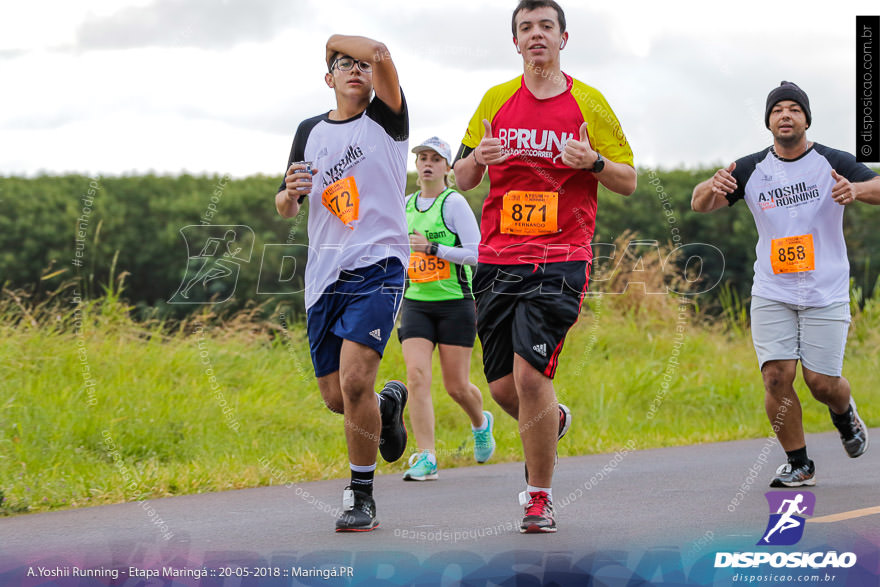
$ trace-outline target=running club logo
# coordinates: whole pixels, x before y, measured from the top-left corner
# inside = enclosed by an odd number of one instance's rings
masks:
[[[167,302],[173,304],[195,304],[218,303],[226,301],[233,296],[239,276],[241,265],[250,261],[254,243],[254,233],[250,227],[242,225],[190,225],[179,229],[187,248],[187,265],[179,288]]]
[[[762,211],[780,207],[786,208],[803,205],[820,199],[820,193],[817,185],[807,185],[805,181],[794,184],[776,188],[760,192],[757,198],[758,204]]]
[[[814,494],[806,491],[800,492],[778,491],[765,493],[768,502],[770,514],[766,530],[757,545],[788,546],[796,544],[802,538],[806,519],[802,516],[813,516],[816,498]]]
[[[354,145],[350,145],[346,151],[340,156],[339,160],[326,171],[324,173],[322,177],[322,188],[325,188],[342,178],[346,171],[355,165],[362,162],[366,157],[360,146]]]
[[[575,133],[561,131],[558,133],[553,130],[544,130],[521,128],[499,128],[496,134],[501,141],[505,152],[515,156],[540,157],[556,160],[560,157],[567,142],[575,138]]]

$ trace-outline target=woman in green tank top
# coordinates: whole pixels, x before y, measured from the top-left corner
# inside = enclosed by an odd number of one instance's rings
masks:
[[[460,405],[470,419],[474,440],[474,457],[479,462],[486,462],[494,452],[493,415],[484,410],[481,391],[469,380],[471,354],[476,334],[474,301],[471,289],[472,266],[476,264],[479,229],[472,211],[462,195],[448,187],[447,176],[452,166],[449,145],[435,136],[411,150],[417,155],[416,164],[421,190],[408,197],[406,208],[412,254],[398,332],[406,365],[409,394],[409,415],[418,450],[410,458],[410,467],[403,476],[403,480],[422,481],[437,479],[437,451],[435,446],[434,413],[431,395],[432,354],[437,345],[444,385],[450,397]]]

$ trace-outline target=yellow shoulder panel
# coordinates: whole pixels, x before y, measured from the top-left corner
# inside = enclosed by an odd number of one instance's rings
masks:
[[[475,113],[469,123],[462,144],[470,148],[475,148],[479,143],[485,132],[482,120],[487,120],[491,123],[500,108],[520,89],[522,76],[519,76],[509,81],[490,88],[483,97]]]
[[[585,121],[588,125],[588,133],[593,149],[603,155],[608,160],[633,166],[633,153],[619,122],[616,116],[602,94],[594,88],[575,79],[573,79],[572,94],[578,104]]]

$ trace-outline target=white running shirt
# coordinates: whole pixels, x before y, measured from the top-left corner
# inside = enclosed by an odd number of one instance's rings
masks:
[[[770,147],[737,160],[733,176],[737,182],[737,189],[727,196],[730,206],[740,199],[745,200],[754,218],[759,237],[756,249],[752,295],[805,307],[824,307],[834,303],[849,301],[849,266],[842,225],[844,207],[832,200],[831,191],[836,182],[831,175],[832,169],[852,182],[867,181],[878,175],[849,154],[816,143],[802,155],[794,160],[780,159]],[[812,269],[808,269],[811,250],[813,258]]]
[[[366,267],[388,258],[398,258],[404,268],[408,265],[409,254],[408,233],[404,203],[408,146],[408,114],[405,100],[400,114],[393,113],[384,102],[374,97],[364,113],[344,121],[329,120],[329,112],[303,121],[297,129],[288,162],[310,161],[318,173],[314,177],[310,200],[308,223],[309,248],[305,277],[305,308],[310,308],[326,288],[337,281],[341,271]],[[359,197],[359,217],[347,226],[322,203],[322,193],[333,183],[349,177],[354,179]],[[279,191],[286,187],[283,179]]]

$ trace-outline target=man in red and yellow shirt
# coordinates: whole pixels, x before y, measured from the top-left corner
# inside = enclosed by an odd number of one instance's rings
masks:
[[[491,188],[482,210],[479,262],[472,285],[477,302],[478,332],[483,346],[484,369],[493,398],[509,414],[518,420],[526,463],[527,490],[520,498],[526,509],[520,532],[556,532],[551,487],[557,442],[567,430],[572,416],[566,407],[558,404],[552,382],[566,333],[578,317],[592,259],[590,243],[595,227],[598,182],[618,194],[629,195],[636,189],[636,175],[632,152],[614,113],[600,92],[560,71],[560,53],[569,39],[563,11],[554,0],[522,0],[512,14],[513,43],[523,58],[523,75],[488,90],[471,120],[454,165],[457,185],[464,191],[477,187],[488,169]]]

